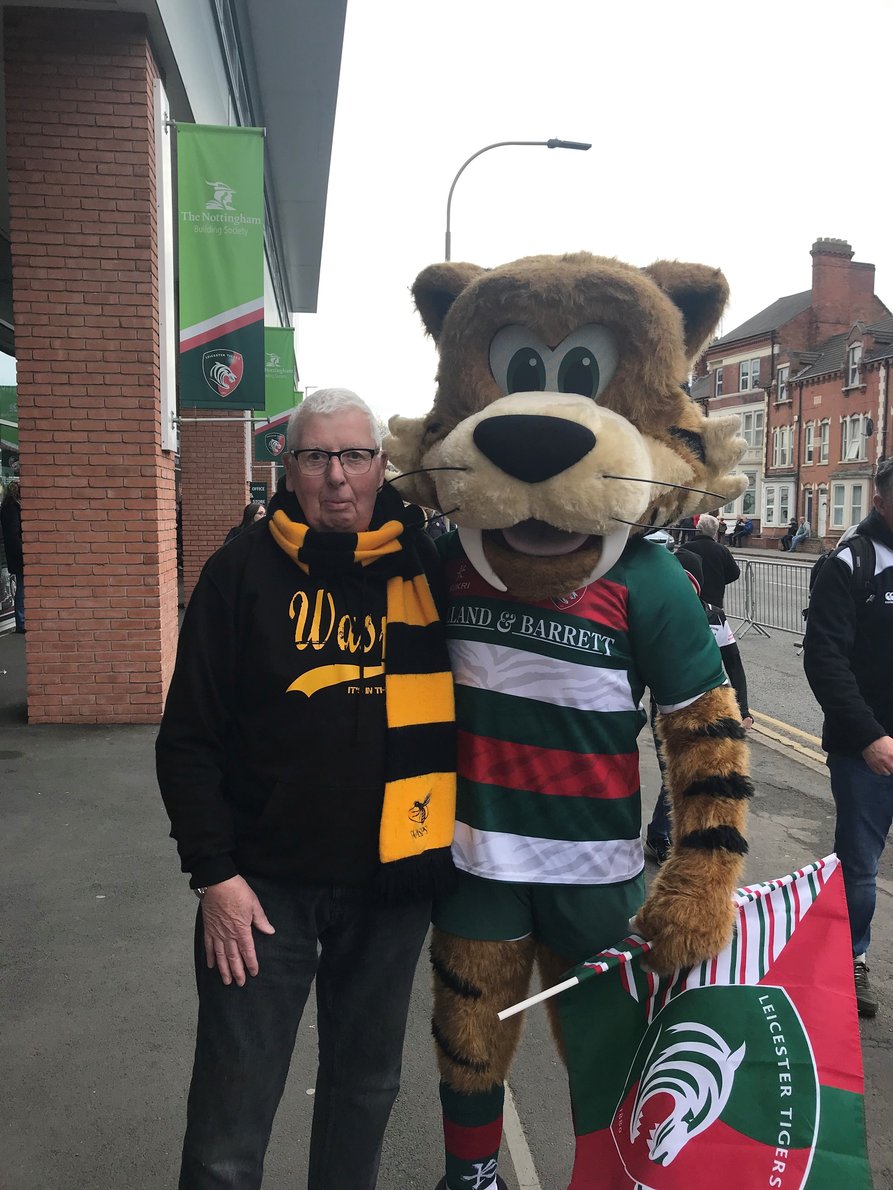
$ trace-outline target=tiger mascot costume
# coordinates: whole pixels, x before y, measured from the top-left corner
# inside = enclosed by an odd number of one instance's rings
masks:
[[[738,707],[696,594],[678,562],[642,536],[650,530],[737,498],[747,481],[732,472],[744,448],[735,417],[706,418],[683,387],[698,353],[716,328],[729,293],[722,273],[702,265],[660,261],[645,269],[583,253],[525,258],[490,270],[466,263],[432,264],[417,277],[412,296],[440,355],[433,410],[423,419],[391,418],[387,452],[405,477],[394,482],[405,498],[442,511],[460,527],[439,542],[449,591],[447,626],[455,683],[459,747],[456,833],[453,848],[459,886],[435,910],[431,952],[435,982],[433,1031],[440,1065],[446,1156],[445,1190],[504,1186],[497,1173],[505,1079],[519,1039],[521,1016],[499,1023],[497,1011],[526,997],[535,960],[545,983],[628,933],[630,920],[654,945],[650,963],[661,972],[703,961],[728,943],[733,921],[732,895],[742,874],[746,801],[752,792]],[[646,686],[656,701],[672,805],[673,848],[645,897],[637,743]]]

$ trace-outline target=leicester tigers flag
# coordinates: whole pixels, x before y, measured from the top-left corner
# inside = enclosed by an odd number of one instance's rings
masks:
[[[179,387],[181,406],[204,408],[263,409],[265,400],[264,301],[264,248],[263,129],[204,125],[177,124],[180,343]]]
[[[835,855],[780,880],[739,890],[736,934],[728,947],[713,960],[662,979],[641,969],[649,945],[635,936],[574,970],[581,984],[560,996],[559,1006],[567,1049],[577,1146],[571,1190],[749,1190],[754,1187],[796,1190],[871,1190],[865,1144],[862,1061],[854,994],[850,940],[841,870]]]

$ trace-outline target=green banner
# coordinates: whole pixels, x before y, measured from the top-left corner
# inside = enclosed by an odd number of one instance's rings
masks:
[[[264,241],[263,130],[182,124],[177,125],[178,204],[179,220],[180,402],[182,407],[263,409],[265,400],[264,357]]]
[[[17,387],[13,386],[0,386],[0,442],[4,448],[17,450],[19,442],[18,431]]]
[[[266,505],[268,498],[268,483],[257,481],[252,481],[248,483],[249,501],[259,503]]]
[[[283,462],[286,444],[286,431],[290,413],[286,412],[273,420],[262,424],[254,430],[254,461],[259,462]]]
[[[299,401],[294,382],[295,363],[294,348],[294,329],[289,327],[264,327],[265,351],[265,412],[269,419],[292,409]]]

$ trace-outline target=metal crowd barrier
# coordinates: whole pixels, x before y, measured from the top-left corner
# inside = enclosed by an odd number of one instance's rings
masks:
[[[769,636],[768,629],[802,635],[805,626],[801,611],[807,606],[809,577],[812,568],[807,565],[737,558],[741,574],[740,578],[726,587],[724,609],[728,618],[734,622],[736,636],[740,637],[753,630],[762,635]]]

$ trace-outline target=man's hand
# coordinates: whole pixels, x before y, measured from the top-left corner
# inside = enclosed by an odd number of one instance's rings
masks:
[[[246,881],[239,875],[208,888],[201,901],[206,959],[209,968],[217,967],[224,984],[229,985],[234,980],[238,986],[245,986],[246,972],[254,977],[259,970],[252,933],[252,926],[267,934],[273,934],[275,930],[268,920],[257,897]]]
[[[893,737],[886,735],[876,740],[862,751],[863,758],[871,770],[878,775],[893,775]]]

